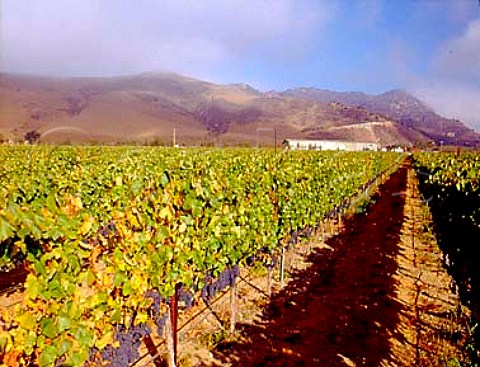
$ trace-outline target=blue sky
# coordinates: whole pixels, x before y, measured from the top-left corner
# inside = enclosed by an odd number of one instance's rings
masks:
[[[220,83],[246,82],[261,90],[279,90],[300,86],[308,86],[345,91],[359,90],[371,93],[380,93],[392,88],[402,88],[420,97],[442,114],[463,120],[480,131],[480,4],[478,0],[310,0],[44,0],[1,0],[0,71],[52,75],[120,75],[156,70],[168,70]]]

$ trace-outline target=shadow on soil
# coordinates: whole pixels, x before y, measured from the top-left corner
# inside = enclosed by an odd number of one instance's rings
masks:
[[[374,197],[374,201],[364,213],[357,214],[344,222],[344,231],[325,242],[334,250],[324,249],[312,253],[308,260],[311,265],[306,269],[293,273],[290,283],[281,291],[272,297],[262,316],[262,321],[254,325],[238,324],[240,337],[238,341],[221,343],[213,353],[221,365],[228,363],[234,366],[346,366],[359,365],[378,366],[381,360],[389,360],[389,338],[392,334],[399,338],[395,330],[401,305],[395,299],[395,285],[392,276],[398,267],[395,259],[404,215],[404,194],[406,183],[406,168],[401,168],[382,186]]]

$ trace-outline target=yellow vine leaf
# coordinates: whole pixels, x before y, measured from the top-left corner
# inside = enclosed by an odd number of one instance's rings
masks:
[[[21,327],[28,330],[33,330],[35,329],[37,324],[35,316],[29,312],[25,312],[24,314],[20,315],[17,319],[18,322]]]
[[[166,219],[167,221],[171,221],[173,218],[173,214],[171,209],[169,206],[165,206],[160,210],[159,217],[162,219]]]
[[[87,216],[86,217],[80,228],[80,234],[84,236],[85,235],[89,232],[92,227],[93,222],[94,224],[94,219],[91,215]]]
[[[101,350],[102,349],[111,344],[113,340],[113,331],[110,331],[106,333],[98,340],[97,340],[95,344],[97,348]]]
[[[179,233],[181,233],[185,232],[187,228],[187,224],[184,222],[180,224],[179,229]]]

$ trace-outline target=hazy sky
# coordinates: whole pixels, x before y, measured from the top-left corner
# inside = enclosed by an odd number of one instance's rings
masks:
[[[403,88],[421,97],[441,113],[468,121],[470,126],[480,129],[480,2],[476,0],[255,0],[1,0],[0,71],[54,75],[113,75],[137,73],[154,70],[169,70],[220,83],[246,82],[261,90],[279,90],[297,86],[310,86],[339,90],[360,90],[373,93],[379,93],[392,88]]]

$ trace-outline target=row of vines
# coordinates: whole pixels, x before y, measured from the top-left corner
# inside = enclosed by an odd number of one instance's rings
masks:
[[[480,233],[480,154],[473,152],[464,152],[460,153],[446,152],[444,153],[420,153],[415,155],[415,163],[421,191],[431,210],[433,215],[438,242],[444,254],[444,263],[455,282],[463,303],[471,309],[473,318],[472,323],[472,333],[474,337],[470,346],[472,360],[480,362],[480,334],[478,326],[480,319],[480,275],[478,271],[478,252]]]
[[[0,315],[0,361],[7,365],[73,366],[94,365],[127,365],[134,359],[138,341],[163,322],[164,309],[173,295],[181,289],[188,303],[196,292],[213,292],[215,284],[229,285],[241,266],[254,257],[268,263],[300,229],[312,228],[347,198],[358,193],[379,174],[398,162],[399,156],[393,153],[299,152],[276,153],[266,150],[225,150],[93,147],[0,147],[0,270],[5,271],[21,265],[28,270],[23,302]]]

